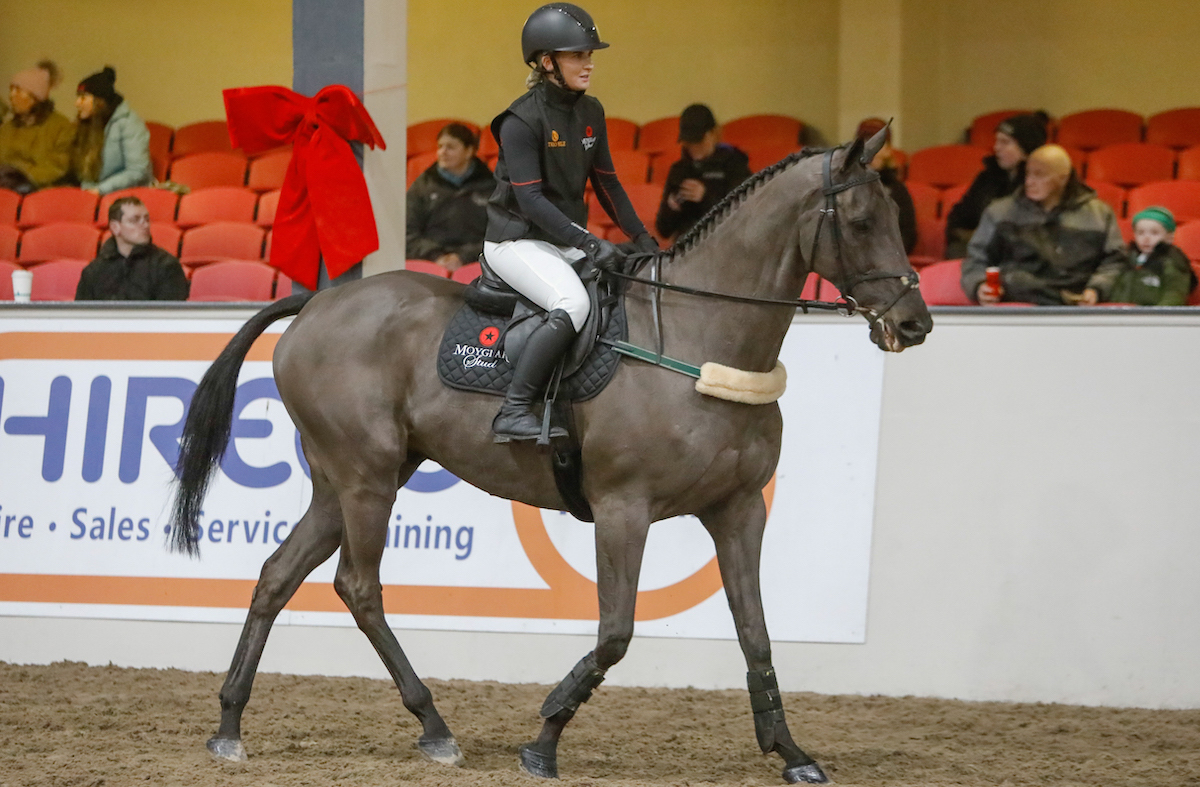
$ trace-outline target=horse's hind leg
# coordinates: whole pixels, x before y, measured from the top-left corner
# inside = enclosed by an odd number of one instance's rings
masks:
[[[818,764],[793,741],[785,719],[782,701],[771,660],[771,648],[761,601],[759,574],[762,537],[766,522],[766,509],[761,493],[756,491],[740,496],[699,516],[714,540],[722,579],[748,669],[747,678],[757,738],[762,752],[777,752],[786,762],[783,777],[788,783],[827,783],[828,779]]]
[[[347,527],[334,584],[336,590],[378,653],[399,689],[404,706],[416,716],[423,726],[423,732],[418,741],[418,748],[428,758],[441,764],[460,765],[463,759],[454,737],[434,705],[431,693],[418,677],[385,619],[379,570],[388,532],[389,517],[394,499],[394,490],[359,487],[343,491],[340,497]],[[420,462],[406,466],[401,478],[402,484]]]
[[[236,761],[246,760],[240,729],[242,713],[248,701],[259,662],[270,630],[275,619],[308,574],[332,555],[340,543],[342,526],[341,509],[327,479],[313,467],[313,498],[309,508],[283,543],[264,563],[232,662],[220,694],[221,721],[218,733],[207,742],[208,749],[218,758]]]
[[[522,746],[519,751],[520,765],[530,775],[547,778],[557,778],[557,745],[562,732],[581,704],[589,699],[594,689],[603,681],[606,670],[624,657],[633,634],[638,579],[650,522],[649,515],[626,503],[614,511],[606,506],[596,506],[596,545],[599,622],[597,644],[548,695],[542,707],[543,727],[536,741]]]

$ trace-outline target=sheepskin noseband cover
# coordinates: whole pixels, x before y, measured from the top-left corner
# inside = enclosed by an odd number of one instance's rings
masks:
[[[702,365],[700,377],[694,387],[699,393],[721,399],[748,404],[767,404],[777,401],[785,391],[787,375],[784,365],[779,361],[771,372],[765,373],[744,371],[708,361]]]

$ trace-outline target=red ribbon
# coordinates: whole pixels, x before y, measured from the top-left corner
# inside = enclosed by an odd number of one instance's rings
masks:
[[[281,191],[273,231],[269,264],[312,290],[317,290],[319,263],[323,255],[330,278],[340,275],[379,247],[376,224],[366,183],[349,141],[355,141],[386,150],[385,142],[362,103],[348,87],[331,84],[310,98],[278,85],[223,90],[231,144],[251,155],[289,144],[294,148]]]

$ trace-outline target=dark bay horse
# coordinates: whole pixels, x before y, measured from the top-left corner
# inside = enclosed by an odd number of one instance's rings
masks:
[[[384,619],[379,569],[396,492],[426,458],[492,495],[563,511],[547,456],[531,443],[493,444],[490,427],[498,399],[449,389],[439,381],[433,360],[445,325],[461,303],[463,285],[425,275],[395,271],[312,295],[292,296],[266,308],[247,322],[209,369],[192,400],[181,445],[172,535],[173,547],[195,554],[198,513],[208,484],[228,441],[238,371],[253,341],[276,319],[296,315],[274,351],[274,374],[280,395],[300,434],[313,482],[312,504],[284,543],[265,563],[221,694],[221,723],[207,747],[219,758],[245,759],[239,726],[272,622],[308,574],[341,547],[334,587],[390,671],[406,706],[424,726],[417,746],[433,760],[454,765],[462,761],[456,741]],[[785,721],[759,591],[760,547],[767,516],[762,491],[774,472],[781,450],[782,420],[778,404],[746,405],[700,395],[690,378],[627,358],[601,395],[574,408],[585,471],[582,487],[594,513],[599,607],[598,642],[545,699],[542,732],[521,750],[521,766],[535,776],[557,776],[557,743],[569,720],[631,644],[639,571],[650,524],[687,513],[698,517],[715,542],[721,576],[745,659],[758,744],[783,757],[787,782],[826,782],[820,767],[794,742]],[[707,360],[758,374],[773,370],[805,278],[813,272],[835,283],[867,317],[873,342],[893,352],[922,342],[933,325],[902,247],[895,204],[866,164],[881,138],[789,158],[755,176],[712,209],[696,228],[656,260],[662,282],[743,297],[729,302],[668,290],[660,291],[662,345],[668,355],[699,365]],[[630,342],[652,348],[657,341],[650,286],[632,284],[627,299]]]

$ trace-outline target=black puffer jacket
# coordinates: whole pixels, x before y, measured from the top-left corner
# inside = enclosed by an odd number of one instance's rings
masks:
[[[655,223],[658,234],[665,238],[681,236],[691,229],[708,210],[735,188],[751,176],[747,154],[735,147],[722,142],[709,157],[699,161],[693,160],[686,153],[670,167]],[[682,202],[679,211],[672,210],[667,201],[668,197],[678,191],[683,181],[689,179],[701,180],[705,187],[704,198],[699,202]]]
[[[122,257],[117,248],[115,239],[110,237],[102,246],[99,255],[83,269],[74,300],[118,301],[187,300],[191,286],[177,258],[161,248],[149,243],[133,247],[128,257]]]
[[[476,261],[482,252],[487,223],[487,202],[495,188],[495,178],[483,161],[475,157],[469,177],[460,185],[455,185],[441,174],[436,163],[432,165],[415,180],[407,192],[406,205],[406,256],[411,259],[435,260],[444,254],[455,253],[466,263]]]
[[[955,259],[965,256],[967,245],[972,234],[978,226],[984,211],[992,202],[1013,193],[1024,182],[1025,164],[1021,162],[1011,174],[1001,168],[995,156],[988,156],[984,161],[985,169],[978,174],[960,201],[952,207],[947,215],[946,232],[946,259]]]

